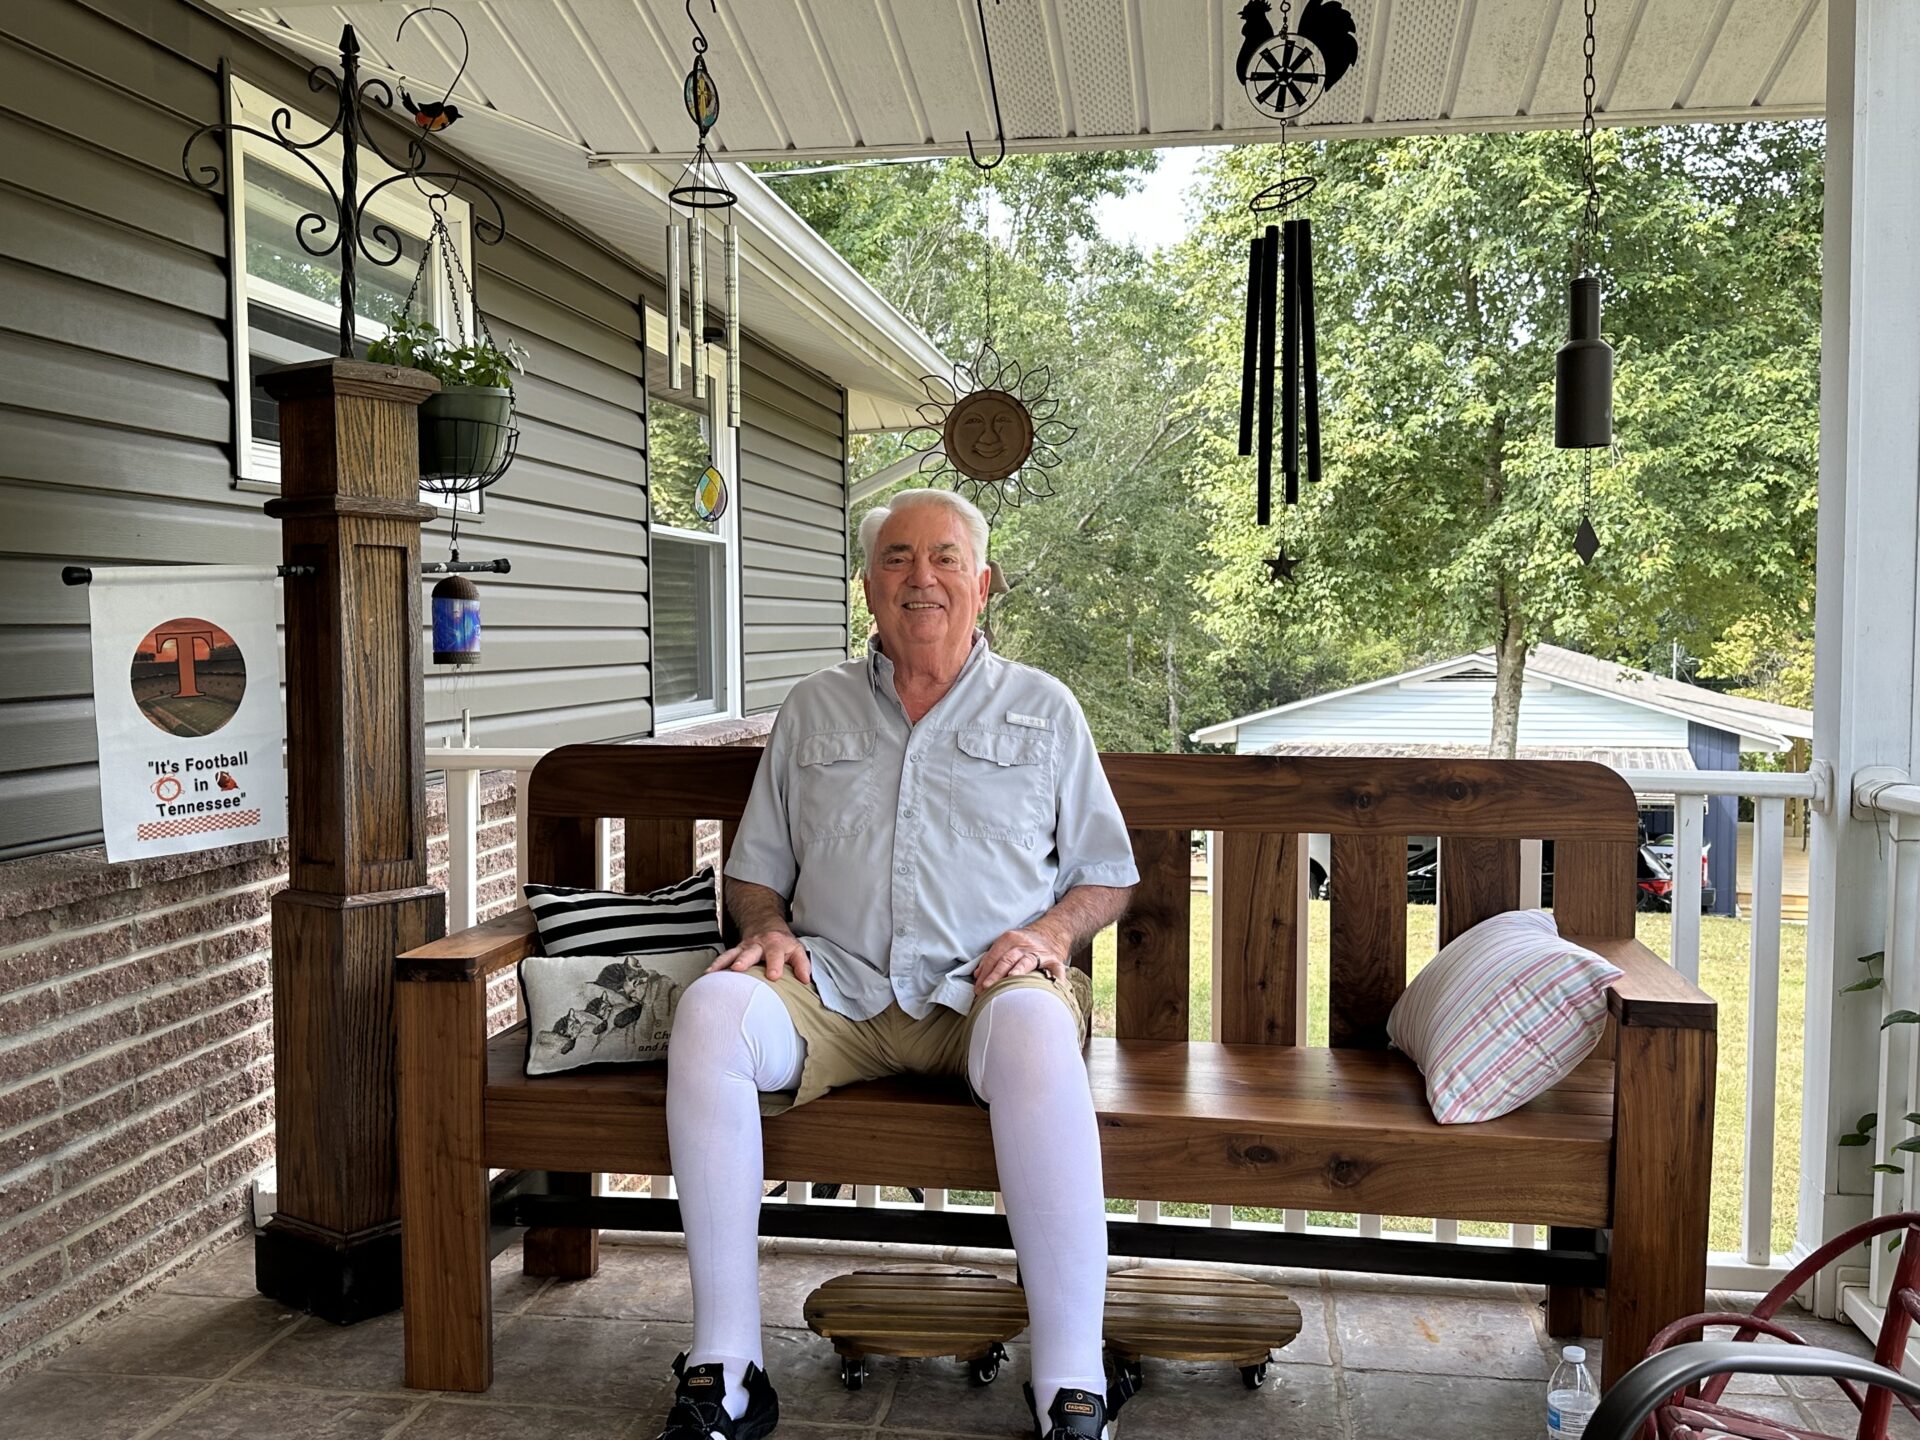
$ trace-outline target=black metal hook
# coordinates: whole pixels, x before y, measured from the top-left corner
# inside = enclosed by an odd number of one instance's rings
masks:
[[[709,49],[709,44],[702,28],[692,12],[693,0],[685,0],[685,10],[687,17],[695,32],[693,47],[697,54],[703,54]],[[710,8],[717,16],[717,0],[710,0]]]
[[[470,38],[463,24],[454,13],[438,5],[430,5],[407,12],[396,31],[396,44],[403,33],[407,23],[418,16],[433,13],[444,13],[455,24],[462,41],[462,57],[456,72],[443,97],[441,104],[445,105],[450,99],[464,73],[470,58],[471,50]]]
[[[978,155],[970,129],[965,134],[971,162],[983,172],[994,170],[1006,157],[1006,145],[989,38],[984,17],[984,0],[975,0],[978,15],[996,128],[996,138],[998,142],[998,155],[990,162],[983,162]]]

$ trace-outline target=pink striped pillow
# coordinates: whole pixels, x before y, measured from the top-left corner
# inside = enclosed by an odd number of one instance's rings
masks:
[[[1561,939],[1552,916],[1541,909],[1495,915],[1451,941],[1415,978],[1391,1012],[1387,1023],[1388,1040],[1421,1068],[1436,1121],[1445,1124],[1478,1122],[1504,1116],[1561,1082],[1599,1043],[1607,1014],[1606,989],[1623,972],[1599,956]]]

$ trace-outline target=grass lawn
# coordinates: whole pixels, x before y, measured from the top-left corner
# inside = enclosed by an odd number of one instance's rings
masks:
[[[1719,1052],[1710,1243],[1714,1251],[1739,1250],[1741,1172],[1744,1161],[1749,926],[1746,921],[1706,916],[1701,921],[1701,984],[1719,1003]],[[1798,1172],[1802,1083],[1805,952],[1805,927],[1783,926],[1772,1232],[1776,1254],[1791,1244]],[[1192,898],[1192,1039],[1206,1039],[1211,1025],[1210,902],[1203,892]],[[1310,905],[1309,1043],[1325,1045],[1328,1032],[1328,904],[1316,901]],[[1111,930],[1096,940],[1094,983],[1096,1033],[1112,1034],[1115,991],[1115,939]],[[1416,971],[1435,950],[1437,911],[1432,905],[1408,907],[1408,952]],[[1669,954],[1669,917],[1641,915],[1639,938],[1663,958]],[[1430,1221],[1388,1216],[1385,1229],[1427,1231]],[[1353,1224],[1353,1216],[1316,1212],[1309,1217],[1317,1224]],[[1279,1212],[1240,1208],[1236,1214],[1249,1219],[1278,1221]],[[1463,1224],[1462,1233],[1496,1235],[1505,1227]],[[1170,1212],[1203,1215],[1205,1207],[1169,1206]],[[1111,1208],[1130,1212],[1131,1204],[1115,1200]]]

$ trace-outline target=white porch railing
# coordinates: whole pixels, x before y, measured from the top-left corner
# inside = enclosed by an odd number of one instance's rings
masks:
[[[1709,1285],[1715,1289],[1762,1290],[1786,1271],[1786,1257],[1773,1252],[1778,1106],[1783,871],[1789,802],[1827,803],[1816,775],[1693,771],[1627,773],[1627,777],[1646,808],[1673,806],[1675,816],[1674,886],[1668,952],[1671,964],[1698,983],[1701,979],[1701,880],[1705,806],[1711,795],[1751,799],[1754,812],[1745,1009],[1747,1044],[1738,1249],[1709,1256]],[[526,778],[545,750],[444,747],[429,747],[427,767],[447,772],[449,832],[449,929],[473,924],[479,910],[479,782],[481,771],[513,771],[516,784],[516,875],[524,875]],[[1304,1210],[1286,1210],[1278,1226],[1235,1217],[1232,1206],[1210,1206],[1203,1216],[1183,1217],[1168,1212],[1178,1196],[1135,1200],[1135,1219],[1144,1224],[1188,1224],[1377,1237],[1383,1233],[1383,1217],[1364,1214],[1345,1227],[1313,1224]],[[1920,928],[1920,785],[1888,803],[1910,803],[1909,844],[1895,847],[1910,871],[1895,892],[1913,900],[1905,910],[1906,956],[1914,962],[1914,935]],[[851,1201],[816,1199],[806,1181],[789,1181],[783,1203],[968,1209],[946,1191],[928,1191],[922,1203],[886,1200],[878,1187],[858,1186]],[[1920,1027],[1896,1027],[1905,1046],[1892,1069],[1904,1099],[1883,1098],[1883,1116],[1920,1111]],[[1515,1223],[1498,1236],[1462,1235],[1460,1222],[1442,1220],[1404,1238],[1536,1248],[1547,1240],[1540,1226]],[[1920,963],[1907,963],[1897,986],[1889,963],[1888,1004],[1920,1011]],[[1540,842],[1524,842],[1522,849],[1521,901],[1538,905],[1542,887]],[[1896,1204],[1910,1205],[1918,1175],[1904,1178]],[[600,881],[606,883],[608,851],[603,823],[600,850]],[[672,1195],[670,1177],[652,1177],[654,1195]],[[1711,973],[1705,983],[1711,994],[1718,980]],[[999,1209],[996,1196],[981,1211]]]
[[[1873,1178],[1873,1214],[1882,1215],[1920,1209],[1920,1154],[1898,1148],[1920,1134],[1920,1024],[1892,1021],[1891,1016],[1920,1012],[1920,786],[1896,771],[1862,770],[1856,777],[1853,799],[1856,810],[1873,815],[1887,830],[1888,902],[1879,994],[1882,998],[1875,1161],[1882,1166],[1898,1166],[1902,1174],[1877,1169]],[[1877,1243],[1871,1249],[1866,1291],[1842,1287],[1842,1309],[1869,1334],[1875,1333],[1889,1295],[1895,1255]]]

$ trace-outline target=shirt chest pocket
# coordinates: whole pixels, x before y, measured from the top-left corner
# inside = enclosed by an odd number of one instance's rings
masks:
[[[796,749],[796,796],[791,815],[803,836],[812,840],[859,835],[872,823],[877,797],[877,780],[874,756],[876,734],[875,730],[819,732],[802,738]]]
[[[1026,848],[1052,818],[1052,736],[971,729],[957,731],[949,811],[950,828],[965,836],[1009,841]]]

